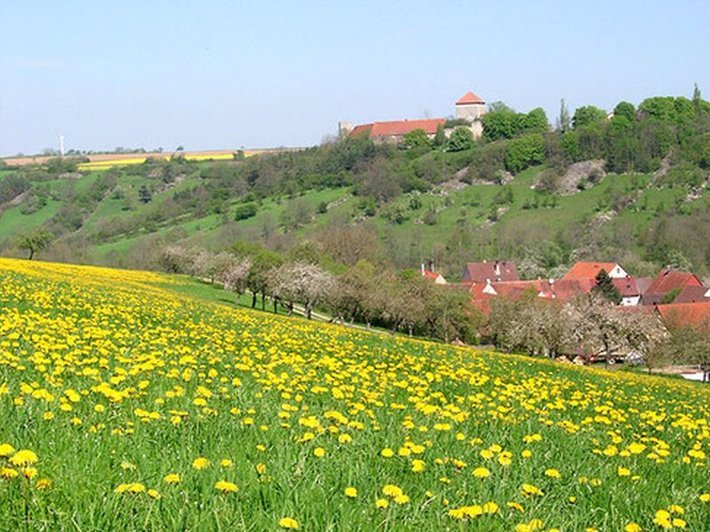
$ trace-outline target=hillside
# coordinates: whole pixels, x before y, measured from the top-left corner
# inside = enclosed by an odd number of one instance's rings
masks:
[[[230,529],[263,530],[281,528],[366,530],[373,528],[458,530],[463,519],[475,530],[596,529],[600,530],[649,529],[666,523],[698,530],[710,520],[706,476],[710,397],[705,387],[668,379],[566,366],[527,357],[504,355],[358,332],[351,329],[235,309],[180,294],[191,281],[161,274],[0,259],[0,522],[11,528],[132,529]]]
[[[48,259],[156,269],[161,248],[169,244],[207,247],[214,251],[229,249],[236,241],[256,242],[282,253],[310,238],[333,260],[349,264],[360,258],[398,268],[416,267],[427,259],[452,280],[456,280],[465,261],[498,258],[516,259],[524,277],[554,276],[578,259],[621,261],[632,274],[649,275],[666,265],[710,275],[710,104],[702,99],[648,98],[637,107],[622,101],[609,121],[605,112],[590,106],[578,109],[569,128],[550,131],[541,109],[520,114],[500,105],[484,116],[484,138],[476,142],[462,134],[438,141],[415,135],[399,145],[377,145],[365,137],[354,137],[306,150],[215,162],[193,160],[180,156],[112,167],[104,160],[98,170],[69,160],[48,160],[44,165],[0,168],[0,252],[18,256],[17,237],[44,228],[53,236],[53,245],[43,254]],[[355,225],[374,240],[358,256],[345,259],[332,242],[342,240],[338,233]]]

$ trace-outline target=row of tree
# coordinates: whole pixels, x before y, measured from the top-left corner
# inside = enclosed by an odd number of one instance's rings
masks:
[[[225,289],[241,294],[251,293],[251,306],[256,307],[260,298],[262,309],[266,309],[269,300],[274,312],[284,307],[290,315],[296,305],[301,305],[305,316],[310,319],[316,308],[328,313],[333,321],[365,324],[407,333],[438,338],[448,342],[456,339],[468,343],[477,343],[478,326],[482,320],[481,314],[472,306],[467,292],[436,285],[415,270],[396,272],[389,270],[379,270],[371,263],[361,259],[350,267],[334,264],[329,269],[318,263],[320,259],[311,246],[303,246],[284,256],[255,245],[237,244],[230,253],[213,253],[203,250],[168,245],[162,252],[162,265],[167,271],[192,275],[223,284]]]

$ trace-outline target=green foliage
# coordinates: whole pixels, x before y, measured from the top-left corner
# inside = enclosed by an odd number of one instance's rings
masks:
[[[237,206],[235,210],[234,218],[236,221],[243,220],[256,216],[258,211],[258,207],[256,203],[251,202],[249,203],[245,203]]]
[[[28,259],[32,260],[35,254],[44,250],[50,243],[53,237],[48,231],[39,229],[24,235],[20,236],[17,242],[17,248],[28,251]]]
[[[671,304],[681,292],[681,288],[675,288],[664,295],[661,300],[661,304]]]
[[[474,144],[473,135],[470,129],[465,127],[460,127],[455,129],[448,140],[446,150],[452,152],[457,152],[471,149]]]
[[[539,164],[544,161],[545,151],[545,143],[544,136],[540,133],[535,133],[516,138],[508,142],[505,154],[505,165],[508,170],[513,173],[517,173],[532,165]]]
[[[634,120],[636,115],[636,110],[633,104],[629,102],[623,101],[618,103],[615,107],[613,111],[614,117],[615,119],[621,117],[626,118],[630,122]]]
[[[575,129],[583,127],[606,120],[607,116],[606,111],[594,106],[582,106],[584,107],[577,108],[572,119],[573,125]]]
[[[614,284],[611,278],[606,271],[603,269],[595,276],[596,284],[592,291],[598,293],[607,300],[616,304],[622,303],[622,296]]]
[[[403,144],[405,148],[410,149],[414,149],[427,148],[431,147],[431,142],[426,132],[422,129],[418,128],[411,131],[405,134],[403,138]]]

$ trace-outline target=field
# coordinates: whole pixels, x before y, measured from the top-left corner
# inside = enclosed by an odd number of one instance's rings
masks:
[[[707,529],[710,513],[707,452],[710,439],[710,390],[700,385],[649,376],[572,367],[522,356],[505,355],[381,335],[239,309],[190,297],[190,279],[148,273],[0,259],[0,527],[4,530],[271,530],[293,528],[316,530],[647,530],[662,528]]]

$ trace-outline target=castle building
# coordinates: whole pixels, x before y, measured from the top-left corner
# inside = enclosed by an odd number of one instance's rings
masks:
[[[400,142],[406,134],[417,129],[423,129],[429,138],[433,138],[440,126],[445,127],[444,132],[447,138],[456,127],[466,127],[460,125],[446,128],[448,120],[444,118],[434,118],[432,119],[421,119],[389,121],[381,121],[358,125],[354,127],[350,122],[341,121],[338,125],[340,137],[366,135],[378,143],[393,142]],[[467,121],[475,139],[480,138],[483,131],[481,118],[486,112],[485,101],[474,93],[469,91],[455,103],[455,119]]]

